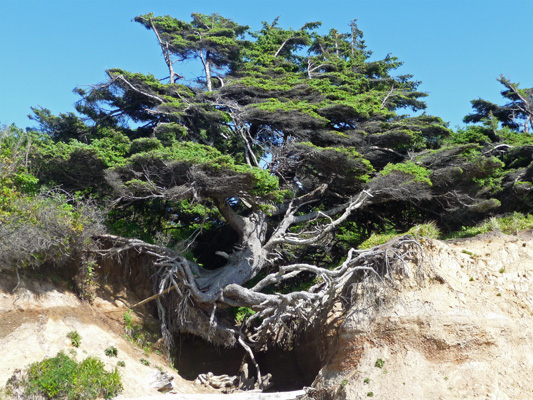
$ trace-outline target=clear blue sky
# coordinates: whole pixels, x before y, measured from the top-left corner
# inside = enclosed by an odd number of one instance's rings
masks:
[[[105,68],[121,68],[134,72],[151,73],[162,79],[168,74],[154,35],[132,20],[135,16],[149,12],[189,20],[191,12],[216,13],[257,30],[262,20],[270,22],[279,15],[281,26],[297,28],[310,21],[322,21],[324,30],[332,28],[347,32],[349,20],[357,19],[374,58],[383,58],[390,52],[405,63],[398,73],[409,73],[422,82],[420,89],[428,93],[428,113],[442,117],[453,129],[470,110],[470,100],[480,97],[499,103],[501,86],[496,79],[501,73],[525,87],[533,87],[533,31],[532,26],[533,0],[340,0],[336,1],[296,0],[171,0],[0,0],[0,124],[15,124],[21,128],[35,125],[27,117],[31,106],[43,106],[55,113],[73,111],[73,104],[78,98],[71,92],[75,86],[94,84],[105,80]]]

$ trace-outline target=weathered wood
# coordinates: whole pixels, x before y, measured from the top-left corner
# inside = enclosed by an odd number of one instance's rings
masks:
[[[131,306],[131,309],[135,308],[144,304],[161,296],[175,289],[175,286],[171,286],[170,288],[166,289],[161,292],[149,297],[145,299],[140,302],[136,303],[135,305]]]

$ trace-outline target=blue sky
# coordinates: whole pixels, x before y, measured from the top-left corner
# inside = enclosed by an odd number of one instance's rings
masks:
[[[428,113],[442,117],[453,128],[461,123],[462,118],[471,111],[470,100],[480,97],[499,103],[501,86],[496,80],[500,73],[525,87],[533,87],[533,31],[531,21],[533,14],[533,0],[340,0],[331,2],[311,0],[265,0],[260,2],[251,0],[151,0],[0,0],[0,124],[15,124],[21,128],[35,125],[27,117],[32,106],[47,107],[54,113],[73,111],[73,103],[79,98],[71,92],[76,87],[105,81],[105,68],[121,68],[134,72],[151,73],[161,79],[168,74],[154,35],[132,20],[135,16],[149,12],[189,20],[191,12],[216,13],[257,30],[262,20],[270,22],[279,15],[282,27],[298,28],[308,21],[322,21],[324,31],[333,28],[347,32],[349,21],[356,18],[374,58],[384,58],[389,52],[405,62],[398,73],[409,73],[422,82],[420,90],[427,92]]]

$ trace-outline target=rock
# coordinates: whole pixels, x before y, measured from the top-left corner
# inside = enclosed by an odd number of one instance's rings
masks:
[[[149,382],[150,386],[156,389],[160,392],[166,393],[173,389],[173,382],[174,377],[167,372],[161,371],[157,369],[153,369],[151,374],[149,378]]]

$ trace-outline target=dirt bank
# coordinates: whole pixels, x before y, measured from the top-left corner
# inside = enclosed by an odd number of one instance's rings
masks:
[[[425,241],[424,246],[429,263],[425,266],[431,269],[430,278],[420,284],[406,280],[395,294],[397,298],[379,311],[372,322],[355,315],[343,323],[333,356],[317,377],[317,386],[333,388],[337,399],[365,399],[369,397],[387,399],[533,399],[533,243],[529,233],[514,236],[492,233],[475,238],[450,242]]]

